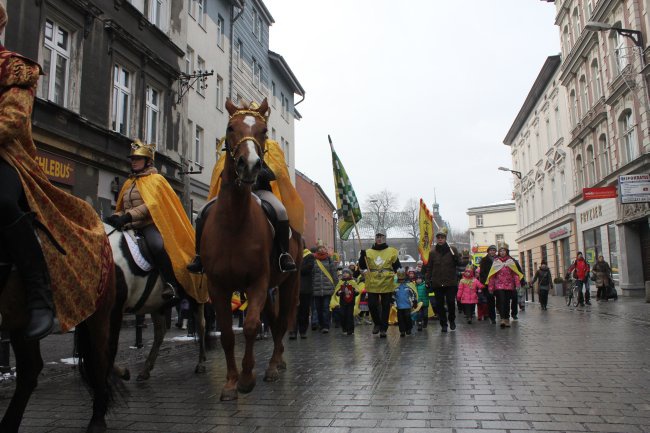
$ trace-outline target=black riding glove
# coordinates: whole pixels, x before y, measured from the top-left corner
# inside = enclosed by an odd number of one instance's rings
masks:
[[[132,217],[130,213],[126,213],[122,215],[118,215],[114,214],[106,218],[105,222],[110,225],[117,229],[122,229],[124,225],[132,221]]]

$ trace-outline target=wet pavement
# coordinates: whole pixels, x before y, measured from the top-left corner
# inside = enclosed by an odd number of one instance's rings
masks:
[[[282,432],[462,433],[475,432],[504,433],[527,432],[650,432],[650,305],[639,299],[626,299],[580,308],[565,307],[562,298],[551,297],[548,311],[540,311],[538,304],[529,303],[511,328],[502,329],[487,322],[475,322],[470,325],[459,319],[457,330],[443,335],[435,322],[424,331],[402,339],[396,326],[391,326],[386,340],[371,334],[372,326],[357,326],[354,336],[345,336],[336,328],[326,335],[310,331],[307,339],[285,340],[287,368],[276,383],[266,383],[262,379],[272,348],[271,340],[258,341],[255,347],[257,387],[234,403],[218,401],[225,378],[225,362],[221,347],[209,353],[208,374],[196,375],[193,370],[198,356],[194,341],[166,341],[186,333],[173,327],[164,343],[158,363],[149,382],[125,382],[123,393],[108,419],[109,432]],[[60,364],[72,351],[72,334],[49,336],[43,343],[44,360],[47,364],[26,413],[22,433],[82,432],[91,416],[91,401],[73,366]],[[134,342],[134,328],[124,327],[121,339],[120,362],[129,366],[134,376],[150,346],[138,350],[129,348]],[[0,382],[0,409],[4,411],[14,387],[12,381]],[[236,351],[239,365],[243,349],[243,336],[237,335]],[[151,341],[152,326],[145,330],[145,342]]]

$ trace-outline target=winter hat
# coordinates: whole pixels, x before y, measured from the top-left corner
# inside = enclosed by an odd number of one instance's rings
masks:
[[[491,245],[488,247],[488,251],[493,250],[497,251],[497,249],[496,245]]]
[[[346,277],[352,278],[353,274],[353,273],[349,268],[345,268],[341,270],[342,274],[342,277],[348,276]]]
[[[396,273],[397,279],[399,281],[404,281],[406,278],[406,274],[404,270],[405,269],[399,268]]]

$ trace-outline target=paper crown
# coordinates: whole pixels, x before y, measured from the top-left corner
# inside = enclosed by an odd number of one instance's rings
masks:
[[[135,139],[131,144],[131,149],[129,157],[137,156],[149,158],[154,161],[155,155],[156,144],[146,144],[142,143],[139,139]]]

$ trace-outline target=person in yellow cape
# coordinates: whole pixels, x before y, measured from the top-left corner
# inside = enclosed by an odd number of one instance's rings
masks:
[[[64,332],[89,317],[102,299],[113,262],[103,224],[92,206],[58,188],[49,181],[37,160],[37,150],[32,137],[32,109],[41,67],[35,62],[0,46],[0,247],[7,256],[8,261],[15,265],[25,293],[29,317],[23,334],[27,340],[37,340],[49,334],[53,329],[55,311]],[[4,5],[0,4],[0,34],[4,31],[8,19]],[[46,235],[38,239],[35,229]]]
[[[152,254],[155,266],[158,270],[165,284],[163,296],[170,304],[178,302],[184,291],[198,302],[207,302],[207,290],[203,290],[199,293],[198,283],[184,267],[194,251],[194,231],[178,197],[165,178],[159,174],[153,164],[155,156],[155,144],[143,144],[138,138],[132,143],[129,157],[131,164],[132,173],[123,186],[119,194],[115,213],[106,219],[106,223],[118,229],[133,229],[143,236]]]
[[[277,142],[266,138],[265,143],[265,150],[263,164],[253,189],[254,194],[274,208],[278,219],[275,237],[280,251],[279,268],[284,272],[296,272],[296,266],[292,257],[288,254],[289,244],[289,226],[300,233],[304,232],[304,206],[302,201],[291,181],[283,151]],[[204,218],[207,211],[217,198],[221,185],[221,175],[226,161],[223,153],[215,165],[212,173],[210,190],[207,203],[200,209],[196,222],[196,254],[193,260],[187,267],[190,272],[201,273],[203,269],[200,254],[200,244]],[[225,137],[218,142],[218,149],[222,148]],[[253,102],[250,106],[251,109],[259,108],[257,104]]]

